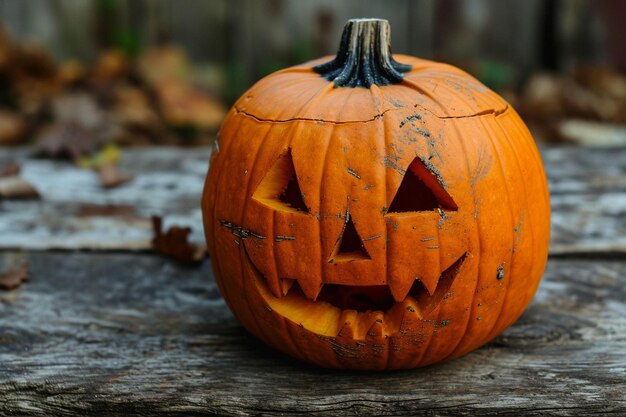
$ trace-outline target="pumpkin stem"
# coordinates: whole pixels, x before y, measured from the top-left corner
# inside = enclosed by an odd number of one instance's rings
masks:
[[[368,88],[372,85],[382,86],[391,84],[402,83],[403,74],[411,69],[410,65],[400,64],[394,60],[391,53],[390,38],[390,28],[388,20],[378,19],[351,19],[345,24],[338,52],[334,59],[326,63],[315,66],[313,70],[319,73],[329,81],[334,81],[334,87],[363,87]]]

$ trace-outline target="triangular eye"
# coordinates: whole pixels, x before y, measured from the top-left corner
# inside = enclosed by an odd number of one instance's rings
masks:
[[[290,148],[286,153],[282,154],[265,176],[257,188],[253,196],[254,199],[276,210],[305,213],[309,213],[309,210],[304,201],[303,196],[296,175]]]
[[[458,207],[448,192],[447,192],[435,173],[430,170],[420,159],[416,157],[409,166],[399,188],[390,205],[387,213],[417,212],[422,211],[430,211],[438,209],[453,211],[458,210]]]
[[[349,217],[347,222],[344,225],[344,227],[331,256],[328,263],[338,263],[352,261],[356,260],[371,259],[364,246],[362,239],[361,239],[351,218]]]

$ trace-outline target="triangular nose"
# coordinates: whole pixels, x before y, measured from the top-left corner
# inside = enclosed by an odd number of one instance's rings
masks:
[[[371,259],[365,248],[364,244],[357,231],[351,217],[348,217],[341,234],[333,251],[329,260],[329,263],[339,263],[360,260]]]

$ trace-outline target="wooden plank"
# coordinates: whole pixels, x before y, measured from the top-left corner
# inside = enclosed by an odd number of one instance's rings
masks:
[[[15,292],[0,293],[0,415],[150,415],[155,414],[282,415],[318,413],[331,416],[376,415],[569,415],[626,414],[626,261],[551,260],[535,300],[519,321],[490,344],[458,360],[424,369],[383,373],[338,372],[314,368],[270,351],[242,330],[226,308],[213,280],[208,261],[198,268],[187,268],[148,254],[64,253],[31,252],[25,255],[31,266],[31,280]],[[3,262],[15,261],[16,253],[4,252],[0,257]]]
[[[154,215],[163,216],[165,228],[173,224],[192,227],[190,240],[197,243],[204,241],[201,218],[200,201],[205,176],[208,168],[209,148],[186,149],[172,148],[151,148],[127,151],[120,169],[135,175],[132,181],[122,186],[111,189],[103,189],[95,172],[81,169],[69,163],[29,158],[27,149],[12,152],[0,151],[0,161],[16,158],[21,164],[23,177],[35,186],[42,197],[42,201],[0,201],[0,248],[21,248],[38,250],[55,249],[72,249],[145,250],[151,247],[152,232],[149,217]],[[106,205],[121,206],[134,209],[135,215],[106,214]],[[100,213],[84,208],[93,205],[101,207]],[[80,216],[85,210],[93,214]]]
[[[551,197],[552,222],[550,254],[557,255],[596,253],[626,254],[626,187],[626,149],[595,149],[579,147],[542,148],[542,155],[549,182]]]
[[[199,203],[210,152],[208,148],[145,148],[125,150],[121,169],[135,174],[135,179],[128,184],[109,190],[102,189],[94,172],[73,167],[71,164],[28,158],[28,150],[0,150],[0,162],[13,158],[22,162],[24,177],[35,185],[42,195],[42,201],[0,201],[0,248],[39,250],[52,249],[83,249],[144,250],[150,248],[151,231],[148,219],[149,215],[159,215],[165,218],[165,227],[174,224],[192,227],[191,241],[198,243],[203,241],[201,217]],[[559,147],[542,149],[552,197],[552,216],[551,253],[555,255],[586,253],[626,253],[626,150],[608,150],[571,147]],[[78,216],[87,204],[133,206],[137,216],[113,216],[95,213],[87,216]]]
[[[617,192],[626,192],[626,148],[605,149],[574,146],[561,146],[557,147],[544,147],[540,149],[548,179],[552,196],[568,194],[593,194]]]

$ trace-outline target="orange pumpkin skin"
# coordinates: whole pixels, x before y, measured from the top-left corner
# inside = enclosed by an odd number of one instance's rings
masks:
[[[311,69],[332,56],[283,70],[262,79],[237,101],[223,123],[206,182],[202,203],[205,231],[217,283],[231,310],[247,330],[269,345],[294,357],[326,367],[356,369],[391,369],[412,368],[456,358],[488,342],[513,323],[531,301],[546,265],[549,236],[549,193],[540,157],[529,131],[511,106],[468,74],[452,66],[395,54],[392,58],[411,67],[400,84],[340,89]],[[294,174],[305,206],[299,209],[283,198],[287,182]],[[411,186],[420,183],[419,199],[411,197]],[[420,179],[405,186],[403,181],[408,174]],[[353,242],[344,242],[350,227]]]

